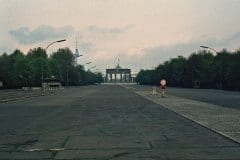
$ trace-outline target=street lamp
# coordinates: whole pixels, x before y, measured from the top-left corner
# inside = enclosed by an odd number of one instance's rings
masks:
[[[83,65],[83,66],[89,64],[93,63],[92,62],[88,62],[84,64]]]
[[[222,61],[220,56],[220,60],[219,73],[219,88],[222,89]],[[208,49],[213,51],[217,54],[219,54],[219,53],[216,49],[206,46],[200,46],[201,48]]]
[[[66,39],[61,39],[63,40],[58,40],[50,43],[50,45],[49,43],[45,49],[44,49],[47,54],[47,49],[52,45],[55,43],[58,43],[66,41]],[[42,86],[43,84],[43,75],[44,71],[43,66],[43,60],[41,64],[42,80]],[[42,87],[43,89],[43,86]]]
[[[55,43],[58,43],[66,41],[66,39],[61,39],[63,40],[58,40],[50,43],[44,50],[46,51],[48,47],[49,47]]]
[[[216,49],[206,46],[200,46],[200,47],[205,49],[209,49],[213,51],[218,54],[219,53]]]

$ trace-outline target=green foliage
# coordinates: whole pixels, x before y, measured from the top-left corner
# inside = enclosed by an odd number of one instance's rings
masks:
[[[13,66],[11,61],[12,61],[10,56],[8,56],[5,52],[0,58],[0,79],[5,85],[10,86],[13,84],[13,75],[12,70],[13,72]]]
[[[73,61],[74,63],[74,56],[71,50],[67,48],[62,48],[64,49],[60,49],[52,54],[50,58],[50,59],[54,59],[59,65],[59,67],[61,71],[61,79],[64,85],[67,85],[70,81],[71,85],[73,82],[74,84],[77,82],[74,82],[74,78],[78,77],[74,68]]]
[[[95,73],[95,83],[103,83],[104,81],[104,80],[103,76],[101,72],[97,72],[99,73]]]
[[[56,59],[50,58],[48,61],[48,62],[50,69],[50,75],[55,77],[57,79],[61,81],[63,81],[63,77],[62,77],[60,65]]]
[[[153,79],[154,71],[152,70],[141,70],[138,74],[136,78],[136,81],[140,84],[153,84],[154,83],[152,77]]]
[[[40,86],[42,81],[42,74],[44,79],[45,78],[49,77],[50,73],[50,67],[47,60],[40,57],[36,57],[38,58],[32,59],[29,61],[30,74],[32,79],[31,81],[32,85],[36,86]]]
[[[89,70],[87,72],[87,78],[88,76],[87,80],[88,79],[87,83],[90,84],[99,84],[103,82],[104,81],[103,76],[100,72],[96,73],[94,73]]]
[[[55,52],[49,57],[47,55],[45,50],[41,48],[36,48],[32,49],[25,55],[19,50],[15,50],[12,54],[8,55],[5,53],[0,56],[0,81],[3,81],[4,87],[9,88],[18,88],[24,86],[41,86],[42,80],[42,75],[44,79],[54,77],[62,82],[63,85],[83,85],[99,83],[103,83],[103,78],[101,73],[93,73],[89,71],[85,71],[82,65],[74,66],[73,59],[74,61],[74,56],[71,50],[67,48],[61,49]]]
[[[200,82],[200,88],[219,88],[222,81],[222,89],[240,90],[240,86],[239,82],[240,78],[240,50],[233,53],[231,53],[226,50],[221,51],[215,56],[210,52],[204,50],[197,53],[193,53],[187,58],[180,56],[176,58],[171,59],[158,66],[153,70],[141,70],[136,77],[136,81],[141,84],[155,84],[159,85],[159,81],[166,78],[168,86],[185,87],[195,87],[195,82]]]
[[[47,59],[48,56],[47,55],[46,51],[43,49],[39,47],[38,48],[30,49],[30,50],[27,54],[27,58],[30,59],[40,58]]]
[[[26,85],[28,80],[29,74],[30,76],[29,69],[29,68],[27,60],[25,56],[24,55],[20,55],[15,57],[15,63],[13,65],[13,76],[14,84],[17,86]]]

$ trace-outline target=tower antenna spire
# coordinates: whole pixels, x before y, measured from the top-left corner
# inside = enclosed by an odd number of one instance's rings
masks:
[[[120,59],[118,57],[118,61],[117,68],[120,69]]]
[[[79,56],[78,48],[77,37],[76,35],[76,48],[75,53],[76,57]]]
[[[77,61],[79,56],[81,56],[79,54],[78,47],[77,38],[77,34],[76,37],[76,47],[74,57],[75,55],[75,65],[77,65]]]
[[[77,35],[76,38],[76,49],[78,49],[77,44]]]

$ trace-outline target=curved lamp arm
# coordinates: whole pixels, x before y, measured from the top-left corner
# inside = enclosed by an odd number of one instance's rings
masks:
[[[57,43],[61,42],[66,41],[66,39],[62,39],[62,40],[55,41],[49,44],[44,50],[48,50],[46,49],[48,48],[55,43]]]
[[[205,49],[209,49],[215,52],[215,53],[219,53],[216,49],[206,46],[200,46],[200,47]]]

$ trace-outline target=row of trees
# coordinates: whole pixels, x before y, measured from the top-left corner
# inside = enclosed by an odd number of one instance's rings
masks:
[[[190,56],[186,58],[182,56],[179,56],[163,63],[163,64],[158,65],[155,69],[151,70],[141,70],[138,74],[136,78],[137,83],[142,84],[146,84],[159,85],[159,81],[162,79],[167,79],[168,86],[183,87],[189,87],[212,88],[218,88],[234,90],[240,90],[240,50],[232,53],[224,49],[220,52],[215,55],[209,51],[203,50],[196,53],[192,53]]]
[[[12,54],[9,55],[5,53],[0,56],[0,79],[3,83],[5,88],[16,88],[24,86],[41,86],[42,78],[49,78],[54,77],[62,82],[63,85],[85,85],[103,82],[103,78],[101,73],[94,73],[90,71],[85,71],[84,66],[80,65],[74,65],[74,56],[71,50],[67,48],[61,49],[55,52],[49,57],[44,49],[40,48],[34,48],[29,51],[26,55],[19,50],[15,50]]]

